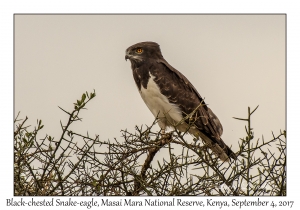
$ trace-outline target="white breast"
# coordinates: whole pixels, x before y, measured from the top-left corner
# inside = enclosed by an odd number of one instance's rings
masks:
[[[140,94],[146,104],[152,113],[155,117],[159,116],[159,124],[162,129],[165,129],[166,126],[170,126],[175,123],[181,121],[182,117],[182,113],[179,107],[175,104],[170,103],[167,97],[162,94],[158,86],[154,81],[154,76],[150,74],[150,77],[146,89],[142,87],[141,86]]]

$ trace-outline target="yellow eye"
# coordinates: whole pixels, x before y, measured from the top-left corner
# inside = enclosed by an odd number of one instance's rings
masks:
[[[143,49],[141,48],[137,48],[136,51],[136,53],[140,53],[139,54],[143,52]]]

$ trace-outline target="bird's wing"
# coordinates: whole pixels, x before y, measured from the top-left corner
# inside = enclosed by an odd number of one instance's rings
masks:
[[[167,94],[170,89],[168,85],[164,85],[161,90],[164,91],[170,102],[178,105],[184,113],[182,114],[189,114],[193,111],[198,107],[197,114],[198,118],[194,123],[200,131],[200,137],[209,145],[213,152],[219,156],[221,160],[225,161],[229,161],[230,158],[236,159],[237,158],[235,154],[224,142],[221,137],[223,132],[223,128],[218,118],[206,104],[196,89],[183,74],[171,66],[168,62],[163,59],[159,59],[156,63],[161,64],[165,67],[158,69],[161,71],[168,71],[172,73],[173,83],[177,82],[181,85],[176,85],[182,87],[178,89],[177,94]],[[203,105],[199,107],[200,102]]]
[[[212,137],[217,140],[221,139],[221,136],[223,132],[223,128],[219,120],[215,114],[214,114],[210,108],[208,108],[203,99],[196,89],[186,77],[181,73],[169,64],[166,60],[160,58],[157,62],[162,64],[169,70],[180,80],[179,82],[185,86],[185,91],[189,91],[190,95],[189,98],[195,102],[194,104],[190,104],[191,108],[187,109],[183,107],[181,107],[186,114],[190,114],[191,110],[192,112],[202,101],[202,106],[200,106],[197,113],[198,113],[199,119],[195,124],[199,129],[201,131],[207,135],[208,137]],[[168,98],[171,99],[172,101],[172,98]]]

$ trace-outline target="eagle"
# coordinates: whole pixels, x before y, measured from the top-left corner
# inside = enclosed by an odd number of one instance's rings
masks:
[[[208,147],[223,161],[229,161],[230,158],[237,159],[236,155],[224,142],[221,137],[223,132],[223,128],[218,118],[207,105],[196,89],[188,79],[181,73],[169,64],[164,58],[161,52],[159,44],[149,41],[137,43],[131,46],[126,49],[125,60],[130,59],[132,71],[136,85],[141,96],[145,103],[152,113],[158,120],[158,124],[164,134],[167,127],[175,127],[181,132],[187,132],[198,139],[201,138]]]

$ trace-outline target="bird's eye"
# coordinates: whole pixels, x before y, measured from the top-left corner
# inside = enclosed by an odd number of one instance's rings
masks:
[[[140,53],[139,54],[143,52],[143,49],[141,48],[137,48],[136,51],[136,53]]]

